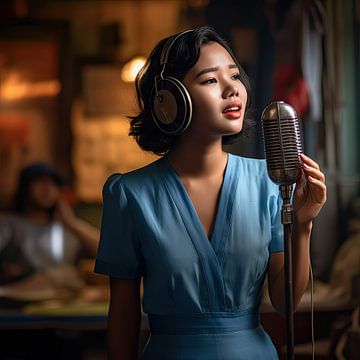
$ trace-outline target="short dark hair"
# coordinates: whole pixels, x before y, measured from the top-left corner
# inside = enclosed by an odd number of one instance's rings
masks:
[[[151,95],[155,82],[155,77],[159,75],[162,69],[160,62],[161,53],[164,46],[170,38],[174,39],[178,34],[175,34],[160,41],[155,47],[151,53],[146,63],[137,76],[135,81],[137,100],[140,108],[140,112],[137,116],[131,117],[130,130],[129,134],[134,137],[141,148],[159,155],[163,155],[170,151],[174,146],[179,135],[169,135],[161,131],[156,125],[152,117],[151,108]],[[245,134],[250,127],[254,124],[253,121],[247,118],[251,101],[250,96],[250,83],[247,75],[234,55],[228,43],[217,34],[214,29],[208,26],[204,26],[185,33],[179,37],[171,47],[169,54],[170,60],[166,67],[164,76],[170,76],[182,81],[187,73],[196,63],[200,55],[201,46],[210,42],[217,42],[227,50],[240,70],[240,79],[244,86],[247,92],[247,101],[243,128],[241,132],[237,134],[223,136],[223,144],[230,144],[236,141],[240,134]]]
[[[65,184],[65,180],[61,174],[51,165],[47,163],[42,162],[38,162],[27,166],[22,169],[19,175],[19,177],[16,194],[15,195],[15,210],[20,213],[24,212],[29,199],[29,194],[30,186],[32,182],[44,177],[50,177],[58,187],[63,187]]]

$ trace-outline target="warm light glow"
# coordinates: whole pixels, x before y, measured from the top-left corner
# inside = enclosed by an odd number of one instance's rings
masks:
[[[42,81],[34,82],[30,82],[24,81],[17,73],[13,73],[6,76],[6,77],[1,84],[0,91],[0,100],[5,101],[11,101],[29,98],[42,97],[49,97],[58,95],[61,89],[61,85],[59,81],[55,79],[51,79]]]
[[[189,0],[189,5],[196,8],[205,7],[209,5],[209,0]]]
[[[140,56],[136,56],[138,57],[135,57],[125,64],[122,70],[121,75],[121,79],[125,82],[132,82],[135,80],[136,76],[140,70],[144,65],[146,61],[145,57]]]

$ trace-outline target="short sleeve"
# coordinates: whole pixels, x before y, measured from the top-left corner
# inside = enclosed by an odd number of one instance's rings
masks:
[[[134,279],[142,276],[144,268],[144,260],[141,252],[139,239],[136,235],[135,228],[129,204],[124,190],[123,181],[123,175],[119,174],[114,174],[109,177],[103,188],[103,210],[101,227],[100,242],[95,264],[95,272],[115,277],[127,279]]]
[[[279,252],[284,250],[284,234],[283,225],[281,221],[281,215],[282,203],[283,201],[281,197],[280,191],[277,191],[277,195],[273,194],[273,200],[270,206],[271,206],[270,210],[271,214],[271,240],[269,246],[269,253]]]

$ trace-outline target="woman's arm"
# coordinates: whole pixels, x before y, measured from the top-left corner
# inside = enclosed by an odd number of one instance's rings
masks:
[[[73,210],[69,204],[65,200],[60,200],[57,205],[56,218],[58,219],[79,238],[85,248],[90,256],[95,257],[98,249],[99,238],[100,234],[99,229],[93,226],[84,220],[83,220],[76,216]]]
[[[140,279],[132,280],[124,280],[110,277],[110,302],[108,318],[108,360],[136,360],[138,355],[139,336],[141,320],[140,297]]]
[[[318,164],[306,156],[302,154],[303,166],[303,175],[296,185],[293,200],[293,204],[295,216],[295,220],[292,231],[292,240],[293,296],[294,311],[300,301],[309,281],[310,258],[310,239],[312,227],[312,222],[318,214],[326,201],[326,188],[324,175],[320,170]],[[285,314],[285,282],[284,259],[284,252],[270,254],[268,277],[269,287],[269,293],[271,301],[276,310],[281,314]],[[306,186],[304,186],[304,181],[306,177]]]

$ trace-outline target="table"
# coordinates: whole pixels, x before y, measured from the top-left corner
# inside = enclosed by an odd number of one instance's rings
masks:
[[[15,309],[0,309],[0,334],[1,342],[0,359],[34,359],[39,360],[43,359],[68,360],[106,360],[106,335],[108,302],[88,304],[81,303],[55,304],[51,306],[46,302],[44,303],[32,304],[23,308]],[[143,313],[141,326],[140,345],[142,349],[145,345],[149,332],[147,316]]]

